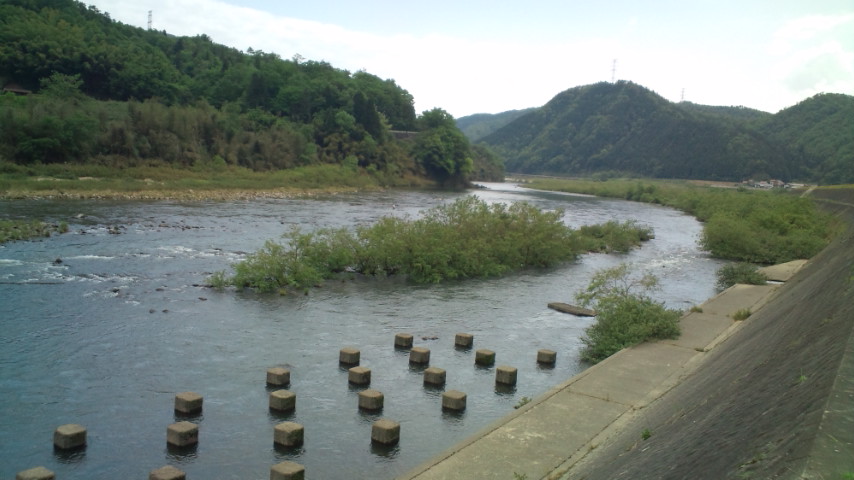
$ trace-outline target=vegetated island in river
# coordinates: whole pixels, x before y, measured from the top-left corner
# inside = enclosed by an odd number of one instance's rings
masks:
[[[419,219],[384,217],[372,225],[348,229],[325,229],[309,233],[293,230],[286,234],[284,243],[268,240],[262,248],[235,265],[233,276],[220,271],[211,278],[211,285],[220,288],[231,286],[265,292],[304,291],[336,275],[403,276],[416,283],[436,283],[449,280],[498,276],[516,270],[533,267],[548,267],[576,259],[583,252],[624,252],[653,237],[652,229],[632,221],[622,222],[613,221],[573,229],[563,224],[563,210],[543,211],[526,202],[489,204],[474,196],[469,196],[430,209]]]

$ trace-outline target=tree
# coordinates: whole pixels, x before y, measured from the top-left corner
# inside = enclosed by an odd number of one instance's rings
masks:
[[[452,116],[440,108],[437,108],[423,113],[419,121],[421,131],[416,138],[415,144],[413,148],[413,155],[416,159],[425,169],[428,175],[444,186],[457,187],[465,185],[468,181],[467,177],[471,172],[473,168],[470,145],[463,133],[458,129]]]
[[[379,114],[373,101],[369,100],[361,91],[357,91],[353,98],[353,110],[356,121],[364,128],[367,133],[377,140],[382,140],[382,123]]]
[[[80,100],[84,98],[81,88],[83,82],[79,75],[69,75],[55,72],[50,76],[40,80],[41,88],[40,94],[56,99],[75,100]]]

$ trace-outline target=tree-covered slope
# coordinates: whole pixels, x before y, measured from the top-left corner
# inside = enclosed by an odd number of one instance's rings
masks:
[[[456,121],[458,128],[472,141],[477,141],[518,118],[536,109],[534,108],[530,108],[519,110],[512,110],[495,114],[475,114],[459,118]]]
[[[600,172],[618,172],[651,177],[740,181],[747,178],[778,178],[786,180],[819,180],[813,172],[830,167],[802,168],[800,152],[791,146],[806,143],[817,149],[825,136],[838,138],[837,163],[854,171],[854,158],[844,154],[845,148],[854,144],[844,133],[854,131],[854,124],[840,112],[828,119],[828,110],[823,110],[825,132],[817,131],[813,140],[800,140],[810,129],[796,129],[772,135],[776,118],[786,118],[786,111],[773,115],[741,107],[712,107],[670,102],[651,91],[630,82],[621,81],[616,83],[599,83],[570,89],[559,94],[544,106],[513,121],[481,140],[505,157],[507,171],[525,173],[585,175]],[[844,181],[839,173],[830,173],[821,179],[827,182]],[[830,156],[815,156],[816,161],[824,166]],[[797,112],[791,115],[798,120],[802,116]],[[806,105],[822,99],[805,100]],[[844,104],[835,107],[844,110]]]
[[[819,94],[781,111],[758,124],[758,130],[785,147],[794,157],[795,164],[799,167],[801,176],[825,183],[854,183],[854,97],[841,94]]]
[[[284,60],[275,54],[251,49],[246,53],[213,42],[206,35],[180,37],[130,26],[111,20],[108,14],[74,0],[1,0],[0,5],[0,78],[34,91],[39,91],[41,81],[55,73],[80,76],[82,92],[97,99],[121,100],[157,98],[165,104],[190,103],[203,98],[216,108],[233,101],[250,108],[259,108],[305,122],[321,111],[352,105],[357,90],[384,116],[393,128],[403,130],[414,129],[415,115],[412,96],[392,80],[383,80],[365,72],[350,73],[327,64],[299,58]]]
[[[0,161],[19,163],[93,162],[117,166],[163,163],[182,167],[210,164],[235,165],[259,170],[287,168],[317,163],[337,163],[390,177],[429,176],[444,184],[463,185],[470,174],[490,169],[493,162],[472,149],[453,122],[432,122],[415,116],[413,96],[395,83],[362,71],[353,73],[297,56],[289,60],[257,50],[241,51],[214,43],[206,36],[182,37],[125,25],[110,19],[109,15],[75,0],[0,0],[0,87],[32,91],[33,95],[19,96],[8,93],[0,98]],[[438,165],[430,149],[424,147],[428,138],[436,151],[449,152],[454,159]],[[397,140],[391,130],[420,131],[415,139]],[[423,113],[445,119],[447,114],[440,110]]]

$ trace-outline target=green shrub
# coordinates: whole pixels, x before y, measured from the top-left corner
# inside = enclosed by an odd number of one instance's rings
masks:
[[[654,275],[647,274],[640,278],[633,278],[626,264],[597,272],[585,290],[576,294],[576,299],[584,306],[593,306],[596,311],[596,322],[586,330],[582,340],[585,346],[580,354],[583,360],[596,363],[624,348],[654,339],[677,338],[680,332],[679,323],[680,311],[666,309],[663,303],[654,300],[647,294],[657,288],[658,282]]]
[[[759,271],[755,265],[743,262],[739,262],[722,266],[717,272],[717,288],[722,291],[736,284],[765,285],[767,282],[767,277]]]
[[[704,223],[701,244],[715,257],[754,263],[780,263],[792,260],[812,257],[827,244],[832,233],[831,216],[818,211],[811,199],[787,194],[753,190],[693,187],[683,183],[658,181],[651,185],[628,180],[613,179],[602,182],[560,179],[538,179],[530,183],[531,188],[580,193],[666,205],[691,214]]]
[[[529,267],[548,267],[575,259],[584,249],[583,237],[562,222],[563,211],[542,211],[525,202],[510,204],[491,204],[469,195],[452,203],[427,210],[422,218],[415,220],[385,217],[372,225],[357,227],[353,233],[344,229],[326,230],[305,234],[295,230],[286,235],[286,244],[268,241],[261,250],[234,266],[235,275],[227,282],[238,287],[249,287],[262,291],[308,288],[335,274],[346,270],[367,275],[380,276],[400,274],[417,283],[437,283],[445,280],[490,277]],[[651,230],[628,223],[608,226],[611,239],[604,239],[604,251],[623,250],[625,237],[650,238]],[[222,278],[214,278],[210,281],[222,282]]]
[[[654,237],[652,228],[639,225],[636,221],[630,220],[622,223],[612,220],[603,224],[587,225],[581,226],[578,231],[581,237],[582,245],[585,251],[607,253],[615,252],[624,253],[646,241]]]
[[[287,246],[268,240],[262,249],[250,255],[243,261],[234,266],[235,275],[227,282],[238,287],[249,287],[262,291],[286,291],[290,289],[304,289],[318,284],[336,273],[343,271],[355,261],[355,255],[352,240],[346,230],[322,230],[311,233],[303,233],[296,228],[284,236],[287,240]],[[211,281],[220,287],[224,284],[222,277],[215,274]]]

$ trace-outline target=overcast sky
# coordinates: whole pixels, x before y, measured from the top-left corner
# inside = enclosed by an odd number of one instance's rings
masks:
[[[478,113],[493,113],[541,105],[566,88],[614,79],[636,82],[673,101],[685,100],[707,105],[741,105],[774,113],[822,91],[854,95],[854,0],[716,0],[712,1],[630,0],[596,1],[566,0],[436,0],[413,2],[406,0],[136,0],[83,0],[127,24],[145,27],[151,10],[154,29],[177,35],[207,34],[212,40],[244,51],[251,47],[289,59],[298,54],[309,60],[327,61],[335,67],[353,72],[363,69],[382,78],[391,78],[413,95],[418,113],[439,106],[457,117]]]

